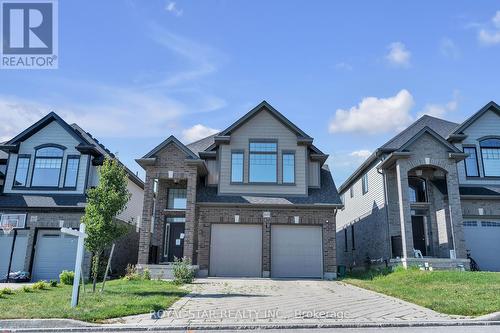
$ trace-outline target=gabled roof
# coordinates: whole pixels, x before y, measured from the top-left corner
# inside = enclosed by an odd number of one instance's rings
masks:
[[[59,116],[54,112],[50,112],[50,113],[10,140],[4,143],[4,145],[15,145],[25,140],[42,129],[46,126],[53,121],[55,121],[62,127],[71,135],[78,141],[82,144],[91,144],[77,132]]]
[[[399,150],[415,137],[427,132],[437,138],[441,137],[440,141],[443,142],[444,138],[456,128],[458,124],[438,118],[427,115],[424,115],[409,126],[373,152],[347,179],[339,188],[339,192],[343,193],[353,182],[358,180],[361,175],[378,159],[383,155],[394,152]]]
[[[499,115],[500,115],[500,106],[496,103],[493,101],[491,101],[470,117],[467,119],[461,124],[456,127],[449,135],[454,134],[463,134],[463,131],[467,128],[479,118],[488,111],[491,110],[495,112]]]
[[[185,153],[189,157],[187,158],[195,159],[199,159],[198,155],[196,154],[185,145],[176,138],[175,136],[171,135],[165,140],[157,146],[152,150],[142,157],[144,159],[151,158],[161,150],[165,147],[171,143],[175,145]]]
[[[397,151],[403,151],[409,146],[425,134],[429,134],[430,135],[443,145],[449,149],[453,152],[460,153],[462,153],[459,149],[447,141],[441,136],[433,130],[427,126],[426,126],[422,129],[409,140],[398,149]]]
[[[459,125],[453,122],[448,121],[438,118],[427,115],[424,115],[413,123],[408,127],[404,130],[391,139],[386,143],[379,148],[384,149],[398,150],[401,146],[407,142],[424,128],[428,127],[439,135],[445,138]]]
[[[188,144],[185,146],[189,149],[194,153],[199,156],[199,153],[204,151],[209,147],[215,142],[214,138],[220,134],[218,133],[217,133],[201,139]]]
[[[290,129],[297,134],[297,137],[312,138],[304,132],[283,115],[273,107],[266,101],[264,100],[246,114],[231,125],[227,128],[219,133],[218,136],[227,136],[231,134],[235,130],[245,123],[258,113],[263,110],[267,110],[272,115]]]

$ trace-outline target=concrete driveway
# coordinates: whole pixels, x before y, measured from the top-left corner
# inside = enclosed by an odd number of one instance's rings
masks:
[[[132,325],[215,325],[296,324],[300,325],[307,324],[350,322],[360,322],[443,321],[455,319],[419,306],[339,282],[316,280],[282,280],[260,279],[225,279],[212,278],[196,280],[195,284],[190,286],[192,292],[165,311],[156,313],[157,319],[152,319],[150,314],[122,318],[111,322]]]

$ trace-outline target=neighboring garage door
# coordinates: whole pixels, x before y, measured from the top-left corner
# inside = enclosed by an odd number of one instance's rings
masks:
[[[25,259],[28,235],[28,230],[18,230],[17,233],[14,251],[12,261],[11,268],[11,272],[20,271],[24,269],[24,263]],[[0,280],[7,278],[7,273],[12,246],[14,231],[7,235],[0,231]]]
[[[36,242],[35,253],[32,272],[32,281],[45,280],[59,280],[59,274],[64,270],[74,271],[76,256],[77,242],[77,238],[69,235],[63,234],[57,230],[39,230]]]
[[[322,226],[303,226],[281,225],[273,225],[271,229],[271,277],[278,277],[303,278],[321,278],[323,271],[322,236]]]
[[[500,221],[464,221],[464,229],[466,244],[466,249],[470,250],[472,258],[476,261],[479,266],[480,270],[487,271],[500,271],[500,260],[499,256],[500,252]]]
[[[262,269],[262,227],[259,225],[234,225],[212,224],[211,229],[210,258],[210,266],[209,272],[210,276],[227,277],[260,277]]]

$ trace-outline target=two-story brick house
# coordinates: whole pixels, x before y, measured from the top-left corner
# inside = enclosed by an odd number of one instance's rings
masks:
[[[295,277],[336,278],[335,230],[336,212],[342,205],[328,167],[324,164],[328,156],[313,145],[313,139],[271,106],[264,101],[220,133],[190,144],[185,145],[172,136],[137,161],[146,171],[143,219],[141,226],[138,265],[142,268],[148,267],[154,274],[168,275],[170,264],[175,258],[187,257],[197,266],[199,276]]]
[[[384,260],[407,265],[430,265],[436,268],[468,267],[469,263],[465,254],[469,249],[472,257],[478,262],[480,269],[500,271],[500,108],[495,102],[491,102],[461,124],[427,116],[422,117],[378,149],[340,186],[339,191],[345,207],[339,212],[337,222],[337,253],[339,264],[351,267],[363,267],[370,261]],[[424,258],[416,258],[420,252]]]
[[[86,190],[98,184],[98,168],[106,158],[117,158],[100,143],[76,124],[70,125],[55,113],[52,112],[7,142],[0,145],[0,224],[15,224],[17,228],[8,234],[0,231],[0,280],[6,278],[9,265],[11,272],[26,271],[31,273],[32,281],[41,280],[57,279],[62,270],[74,270],[76,251],[76,238],[60,233],[61,226],[78,228],[86,203]],[[114,257],[113,268],[118,270],[128,263],[134,263],[137,255],[138,233],[135,226],[142,213],[143,191],[144,183],[128,169],[128,189],[132,195],[127,207],[117,218],[122,223],[126,223],[130,232],[118,245]],[[85,271],[89,264],[87,255]]]

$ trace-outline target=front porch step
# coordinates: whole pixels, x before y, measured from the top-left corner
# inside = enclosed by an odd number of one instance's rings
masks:
[[[174,279],[173,270],[173,265],[171,264],[138,264],[136,267],[138,271],[138,272],[143,273],[144,269],[148,269],[150,273],[151,278],[154,279],[168,280],[172,280]],[[199,266],[191,266],[197,271],[198,267]]]

